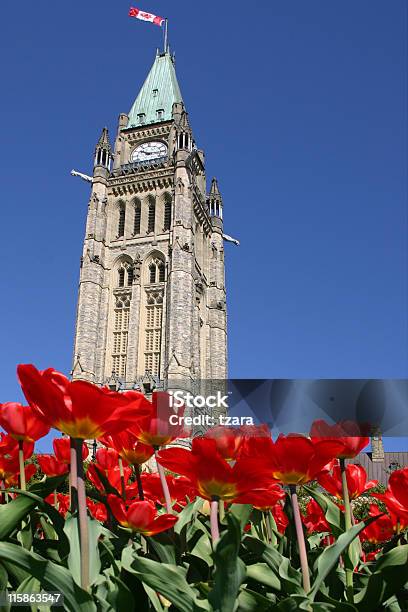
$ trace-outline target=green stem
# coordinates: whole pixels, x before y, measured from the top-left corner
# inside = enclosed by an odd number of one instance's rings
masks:
[[[75,440],[74,438],[70,438],[70,469],[69,486],[70,508],[72,515],[77,509],[78,504],[77,485],[77,460]]]
[[[219,535],[218,514],[218,499],[213,499],[210,503],[210,519],[211,533],[213,545],[214,547],[219,539]]]
[[[141,474],[140,465],[135,465],[134,467],[136,475],[136,479],[138,488],[139,498],[142,502],[144,499],[144,494],[142,482],[141,478]]]
[[[269,519],[269,512],[267,511],[268,512],[263,512],[263,519],[265,523],[267,538],[268,543],[272,543],[272,533],[271,525]]]
[[[89,540],[88,521],[86,501],[86,496],[82,453],[83,439],[75,439],[76,460],[77,470],[77,484],[78,506],[79,529],[80,549],[81,579],[81,586],[84,590],[88,590],[89,586],[89,564],[90,560],[89,555]]]
[[[303,588],[307,594],[310,590],[310,581],[308,561],[303,528],[300,513],[296,489],[296,485],[289,485],[291,500],[293,511],[298,545],[301,568],[303,584]]]
[[[164,470],[157,460],[157,455],[158,449],[155,449],[155,455],[157,467],[162,487],[166,508],[167,513],[170,514],[172,513],[172,507],[171,498],[168,486],[165,475]]]
[[[344,458],[340,458],[340,464],[342,483],[343,500],[345,512],[345,527],[347,533],[352,527],[352,515],[347,480],[347,472]],[[346,592],[347,598],[350,603],[354,603],[353,573],[353,569],[346,564],[345,572],[346,574]],[[350,559],[349,551],[348,547],[347,554]]]
[[[219,503],[219,517],[221,523],[224,519],[225,515],[225,505],[223,500],[220,500]]]
[[[126,501],[126,490],[124,473],[123,462],[121,457],[119,456],[118,460],[119,466],[121,485],[121,492],[123,500]]]
[[[19,448],[18,455],[19,459],[20,481],[20,488],[25,491],[26,489],[25,467],[24,464],[24,457],[23,440],[19,440],[18,443]]]

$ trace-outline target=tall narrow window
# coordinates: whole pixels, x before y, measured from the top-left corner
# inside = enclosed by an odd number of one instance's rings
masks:
[[[144,372],[156,376],[160,376],[160,366],[162,334],[163,301],[164,297],[165,265],[164,259],[158,255],[151,258],[147,263],[147,268],[145,274],[145,280],[146,302],[144,319],[145,327],[142,347],[144,352]]]
[[[147,232],[150,233],[154,233],[155,229],[155,212],[156,208],[154,199],[152,198],[153,199],[149,199],[148,212],[148,225]]]
[[[125,270],[122,266],[118,271],[118,287],[123,287],[125,283]]]
[[[141,224],[141,205],[140,201],[136,201],[134,207],[134,225],[133,234],[136,235],[140,234]]]
[[[124,236],[125,226],[125,206],[122,202],[119,207],[118,228],[118,237],[122,237]]]
[[[159,283],[161,283],[165,281],[165,265],[163,262],[158,265],[158,273],[159,278],[158,279]]]
[[[172,197],[167,194],[165,194],[164,207],[164,221],[163,230],[165,231],[169,231],[171,226],[171,213],[172,205],[171,198]]]
[[[130,297],[125,295],[116,296],[116,301],[114,313],[113,335],[112,358],[112,372],[117,375],[125,379],[126,375],[128,337],[130,302]]]
[[[127,284],[128,286],[132,286],[134,278],[134,271],[133,267],[129,266],[128,269],[128,275]]]
[[[150,284],[152,284],[156,283],[156,265],[155,263],[151,263],[149,267],[149,280]]]
[[[162,317],[162,303],[163,299],[161,293],[156,292],[147,295],[146,318],[145,341],[144,349],[145,353],[145,372],[156,376],[160,374],[160,361],[161,339]]]

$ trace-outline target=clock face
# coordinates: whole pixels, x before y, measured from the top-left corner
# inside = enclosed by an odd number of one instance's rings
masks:
[[[156,141],[150,141],[140,145],[132,152],[131,159],[132,162],[137,162],[148,161],[167,156],[167,146],[165,143]]]

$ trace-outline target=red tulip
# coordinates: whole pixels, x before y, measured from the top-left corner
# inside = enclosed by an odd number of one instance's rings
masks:
[[[18,441],[13,438],[8,434],[5,434],[2,432],[0,432],[0,454],[7,458],[11,458],[14,457],[18,460],[18,453],[19,445]],[[25,460],[29,459],[32,455],[34,451],[34,442],[23,442],[23,451]]]
[[[361,556],[363,562],[366,563],[375,561],[377,556],[381,551],[381,549],[377,549],[373,551],[367,553],[363,552]]]
[[[70,504],[70,500],[68,495],[61,493],[57,493],[56,499],[57,497],[58,510],[64,519],[69,509]],[[44,500],[51,505],[55,505],[55,498],[54,493],[49,494]]]
[[[205,434],[206,438],[214,439],[216,443],[216,447],[219,454],[228,461],[234,460],[236,459],[240,448],[244,440],[244,432],[239,428],[228,427],[219,425],[221,426],[214,427],[208,430]]]
[[[18,454],[18,442],[13,438],[9,435],[2,432],[0,432],[0,454],[4,456],[8,455],[9,456],[13,454]]]
[[[185,505],[188,497],[191,500],[195,495],[194,489],[189,479],[182,476],[178,477],[168,476],[166,478],[169,489],[172,505],[176,504]],[[146,498],[155,503],[165,506],[165,500],[159,474],[155,473],[143,473],[141,477],[144,493]],[[137,490],[134,485],[130,485],[135,493]]]
[[[281,487],[281,486],[273,482],[272,482],[266,490],[261,490],[259,493],[256,489],[246,494],[246,503],[253,505],[256,508],[262,511],[267,511],[275,507],[278,502],[285,499],[286,495],[285,491]]]
[[[69,469],[67,464],[59,462],[56,457],[50,454],[43,454],[41,455],[37,455],[37,460],[41,470],[44,474],[50,477],[57,476],[68,473]]]
[[[139,420],[132,430],[140,441],[145,444],[150,445],[156,448],[166,445],[178,438],[186,437],[190,435],[190,431],[185,428],[179,419],[184,413],[184,406],[176,412],[171,403],[171,396],[166,392],[154,392],[152,395],[152,402],[147,402],[150,406],[150,414]]]
[[[123,460],[132,465],[141,465],[150,459],[154,453],[154,448],[139,441],[136,435],[130,431],[123,431],[112,436],[108,436],[101,439],[100,442],[116,450],[122,458]]]
[[[395,470],[391,475],[388,484],[387,490],[383,493],[373,493],[373,496],[382,501],[386,505],[387,509],[391,515],[395,515],[401,529],[404,529],[408,524],[408,497],[407,493],[408,479],[408,467],[400,470]]]
[[[19,487],[19,466],[17,471],[4,480],[7,487]],[[35,463],[30,463],[25,466],[25,478],[27,483],[36,473],[37,469]],[[1,475],[0,478],[1,481]]]
[[[355,499],[370,489],[378,485],[378,481],[372,480],[367,481],[367,475],[365,470],[362,466],[354,464],[348,464],[346,467],[346,475],[349,495],[350,499]],[[327,492],[341,500],[343,499],[342,478],[340,466],[336,465],[330,470],[325,470],[319,473],[316,478],[320,485],[325,488]]]
[[[7,457],[0,455],[0,481],[3,480],[5,481],[11,478],[16,474],[18,474],[19,470],[19,463],[18,458],[14,457]]]
[[[29,442],[33,442],[46,435],[49,431],[50,427],[40,419],[30,406],[24,406],[18,403],[12,402],[8,402],[0,405],[0,426],[8,432],[14,439]]]
[[[287,527],[289,523],[289,520],[280,502],[278,502],[271,508],[271,512],[275,521],[278,530],[280,534],[284,534]]]
[[[353,458],[361,452],[369,443],[369,437],[360,435],[365,432],[358,424],[351,421],[345,421],[332,425],[327,424],[324,420],[317,420],[312,425],[310,435],[313,440],[333,440],[341,443],[343,447],[336,455],[337,458]]]
[[[103,523],[107,521],[108,517],[106,506],[102,503],[93,501],[87,498],[87,506],[91,515],[97,520]]]
[[[275,443],[269,438],[249,438],[246,443],[245,456],[256,456],[268,467],[272,476],[275,480],[288,485],[301,485],[313,480],[317,475],[342,447],[341,443],[334,441],[313,441],[304,436],[295,434],[287,436],[280,435]]]
[[[370,504],[369,515],[371,517],[376,516],[380,517],[363,529],[359,534],[362,541],[368,541],[371,543],[378,544],[387,541],[393,536],[396,529],[396,524],[392,517],[386,514],[383,514],[376,504]]]
[[[404,468],[402,469],[393,471],[389,479],[388,488],[393,496],[399,503],[408,513],[408,468]]]
[[[129,528],[146,536],[151,536],[169,529],[174,526],[178,519],[174,515],[166,514],[157,515],[157,511],[154,505],[148,501],[137,501],[132,503],[127,507],[122,499],[113,495],[108,495],[108,502],[111,508],[113,514],[117,521],[123,526]]]
[[[95,468],[98,468],[105,476],[112,487],[118,491],[121,491],[121,475],[119,466],[104,469],[96,463],[90,463],[87,470],[86,475],[88,479],[98,491],[104,492],[105,490],[104,486],[101,481],[97,471]],[[123,467],[125,486],[126,486],[131,475],[131,467]]]
[[[254,490],[258,490],[258,501],[262,503],[261,491],[265,491],[265,499],[268,499],[268,491],[271,481],[269,476],[262,467],[264,462],[257,459],[239,457],[233,467],[218,453],[215,440],[206,438],[194,438],[191,451],[176,447],[160,451],[157,456],[157,460],[161,465],[169,470],[185,476],[190,480],[198,495],[208,500],[221,499],[225,501],[234,501],[238,503],[246,503],[246,497]]]
[[[120,431],[137,423],[139,419],[148,413],[149,407],[143,395],[132,391],[121,393],[112,391],[105,387],[99,387],[85,381],[70,381],[62,374],[52,369],[40,372],[32,365],[18,365],[18,374],[20,383],[27,400],[37,414],[51,426],[65,433],[73,438],[86,439],[93,439]]]
[[[71,442],[69,437],[60,437],[55,439],[54,437],[53,444],[54,453],[58,461],[64,463],[68,465],[70,464],[70,446]],[[82,450],[82,457],[83,461],[87,459],[89,454],[89,449],[87,445],[83,443]]]
[[[306,514],[301,516],[303,522],[309,534],[317,532],[319,533],[324,532],[330,532],[331,530],[329,525],[325,517],[323,510],[315,500],[311,499],[308,503],[306,507]]]
[[[95,460],[96,466],[100,469],[104,471],[113,468],[118,467],[119,463],[119,453],[115,449],[111,448],[107,448],[101,447],[96,451]],[[122,465],[127,465],[124,461]]]

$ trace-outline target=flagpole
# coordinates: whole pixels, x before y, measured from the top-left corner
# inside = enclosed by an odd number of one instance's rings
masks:
[[[169,19],[165,18],[164,38],[164,53],[168,52],[167,51],[168,41],[168,20]]]

